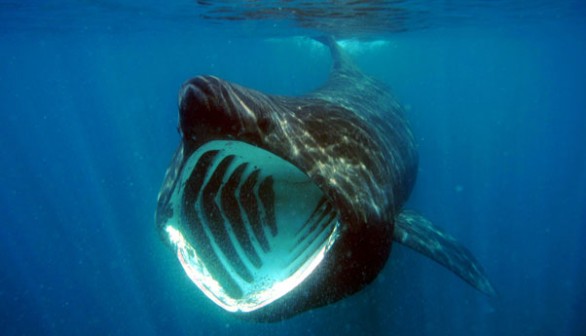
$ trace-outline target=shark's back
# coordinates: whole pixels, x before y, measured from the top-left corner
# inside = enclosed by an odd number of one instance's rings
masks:
[[[340,106],[350,111],[367,126],[370,138],[377,140],[387,170],[382,169],[377,174],[391,177],[390,181],[379,180],[381,190],[389,195],[388,203],[393,215],[397,213],[407,199],[414,185],[416,177],[418,164],[418,158],[415,141],[403,109],[399,102],[384,83],[363,73],[336,41],[329,37],[319,38],[330,50],[332,58],[332,68],[328,79],[323,86],[307,96],[318,98]],[[376,175],[375,164],[369,167]]]

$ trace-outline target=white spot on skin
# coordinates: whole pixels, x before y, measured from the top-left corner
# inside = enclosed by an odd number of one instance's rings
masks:
[[[296,156],[300,155],[299,154],[299,150],[298,147],[294,144],[292,146],[293,151],[293,155]]]
[[[256,121],[257,120],[256,116],[250,108],[242,101],[238,95],[234,93],[232,96],[233,96],[244,109],[251,118]]]

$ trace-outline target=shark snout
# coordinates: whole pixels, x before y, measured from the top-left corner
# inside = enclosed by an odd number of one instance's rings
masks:
[[[179,128],[184,139],[191,139],[203,143],[213,140],[240,140],[254,143],[258,143],[262,132],[270,128],[267,118],[257,112],[268,109],[262,105],[267,103],[268,98],[260,93],[249,90],[235,84],[227,82],[213,76],[200,76],[190,80],[183,85],[179,93]]]
[[[191,111],[197,110],[203,108],[209,107],[209,101],[208,96],[211,92],[210,88],[196,78],[185,83],[182,87],[179,94],[179,108],[182,115],[191,113]]]
[[[229,134],[234,131],[234,119],[232,109],[226,96],[226,90],[220,80],[214,77],[208,76],[201,76],[190,80],[183,85],[179,93],[179,127],[184,137],[200,137],[203,135],[211,135],[215,137]]]

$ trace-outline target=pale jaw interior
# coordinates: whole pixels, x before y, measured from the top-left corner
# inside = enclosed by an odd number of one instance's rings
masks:
[[[177,256],[188,276],[211,300],[228,311],[250,312],[267,305],[291,291],[306,279],[317,267],[336,240],[339,232],[338,213],[322,192],[305,174],[292,164],[263,149],[242,142],[232,141],[212,141],[201,147],[189,157],[182,170],[172,198],[173,216],[166,224],[165,229],[172,244],[176,248]]]

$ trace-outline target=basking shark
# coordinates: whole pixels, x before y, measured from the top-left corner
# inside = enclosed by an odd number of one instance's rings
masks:
[[[300,97],[269,95],[211,76],[199,76],[186,82],[179,92],[179,129],[181,141],[168,169],[158,199],[156,224],[164,239],[175,253],[185,272],[206,296],[225,310],[253,320],[274,321],[285,319],[305,311],[335,302],[360,290],[373,281],[387,261],[393,241],[406,245],[441,264],[483,293],[494,296],[494,290],[478,262],[466,248],[416,212],[402,209],[415,183],[418,166],[416,144],[401,106],[382,84],[362,73],[333,39],[325,37],[322,41],[330,50],[334,62],[330,77],[320,89]]]

